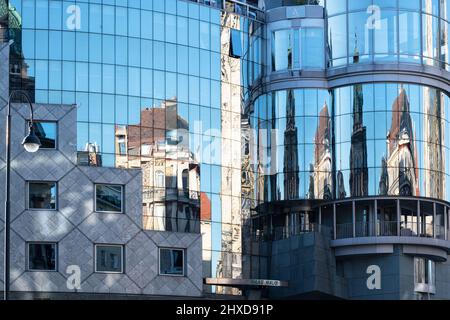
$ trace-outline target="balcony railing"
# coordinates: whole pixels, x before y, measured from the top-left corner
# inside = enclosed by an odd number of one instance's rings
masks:
[[[316,223],[309,223],[307,224],[301,224],[291,228],[281,227],[283,226],[273,228],[271,235],[268,237],[261,234],[255,234],[254,237],[255,240],[280,240],[303,234],[317,232],[331,237],[332,233],[330,227],[324,225],[320,225]]]
[[[336,224],[336,239],[342,239],[358,237],[387,236],[417,237],[426,237],[431,238],[435,237],[439,239],[445,239],[445,227],[441,225],[434,226],[433,223],[423,223],[419,225],[415,222],[379,221],[375,223],[371,222],[363,222]],[[419,227],[419,233],[416,231]],[[398,234],[398,230],[400,230],[400,234]]]

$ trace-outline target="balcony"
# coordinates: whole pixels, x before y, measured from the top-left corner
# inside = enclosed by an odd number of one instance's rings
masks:
[[[336,224],[336,239],[342,239],[360,237],[394,236],[409,237],[421,237],[443,239],[445,240],[445,227],[438,225],[435,226],[431,223],[425,223],[421,225],[416,225],[418,224],[410,222],[384,221],[378,221],[377,223],[363,222],[356,222],[353,229],[353,223]],[[421,231],[417,232],[418,226]],[[398,232],[400,229],[400,235]]]
[[[327,226],[314,223],[306,223],[304,224],[300,224],[295,226],[287,227],[282,226],[274,227],[269,234],[265,234],[259,230],[253,233],[252,237],[254,241],[274,241],[281,240],[300,235],[304,234],[317,232],[325,235],[331,238],[332,232],[331,228]]]
[[[447,260],[447,256],[450,252],[449,229],[450,207],[448,203],[440,200],[415,197],[369,197],[365,198],[346,199],[324,204],[319,208],[320,221],[327,221],[333,225],[331,247],[335,248],[335,256],[347,256],[369,254],[384,254],[393,253],[396,245],[400,245],[401,249],[404,254],[427,256],[433,259],[443,261]]]

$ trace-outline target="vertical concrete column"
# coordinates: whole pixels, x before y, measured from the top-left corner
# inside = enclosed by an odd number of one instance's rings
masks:
[[[319,233],[321,232],[322,216],[322,212],[321,208],[323,207],[319,206],[319,212],[318,223]]]
[[[336,205],[337,204],[333,203],[333,238],[336,239]]]
[[[399,220],[401,220],[400,213],[400,201],[398,198],[396,201],[397,207],[396,205],[397,209],[397,236],[400,236],[400,230],[401,232],[400,225],[401,221]]]
[[[434,201],[433,206],[433,238],[437,238],[436,225],[437,227],[436,220],[436,204]]]
[[[377,200],[376,198],[374,201],[374,209],[373,218],[373,222],[374,228],[373,226],[373,231],[375,238],[377,235],[377,227],[378,223],[377,218],[378,217],[377,213],[378,209]]]
[[[419,238],[420,234],[420,202],[421,201],[417,200],[417,223],[416,221],[417,227],[417,235]]]
[[[447,232],[448,224],[448,211],[447,207],[444,207],[444,240],[447,240],[448,238],[448,230]]]
[[[355,208],[355,201],[352,201],[352,234],[353,238],[356,237],[356,225]]]

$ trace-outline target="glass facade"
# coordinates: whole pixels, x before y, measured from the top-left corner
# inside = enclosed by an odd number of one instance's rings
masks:
[[[336,67],[355,63],[352,58],[357,53],[360,57],[360,62],[400,62],[421,64],[439,67],[443,69],[450,70],[448,33],[450,20],[450,0],[395,0],[389,1],[367,0],[328,0],[326,4],[326,10],[328,18],[328,37],[329,67]]]
[[[324,51],[324,30],[320,27],[302,27],[304,28],[277,30],[272,33],[272,71],[276,71],[298,69],[324,69],[325,62]]]
[[[304,89],[284,90],[261,96],[256,100],[249,115],[250,122],[255,131],[251,141],[255,167],[260,172],[255,182],[257,198],[260,202],[303,199],[339,199],[351,197],[398,195],[405,196],[421,196],[445,200],[450,198],[449,160],[450,152],[448,144],[450,125],[446,111],[450,106],[450,99],[444,92],[431,87],[399,83],[368,83],[338,88],[330,91],[318,89]]]
[[[450,71],[448,32],[450,20],[450,0],[357,0],[300,1],[296,4],[325,4],[326,15],[291,24],[273,24],[267,29],[262,21],[264,12],[244,4],[231,1],[139,0],[0,0],[0,25],[8,15],[8,36],[15,41],[10,48],[10,88],[26,90],[35,103],[78,104],[77,127],[79,162],[95,166],[143,169],[143,225],[147,230],[201,233],[203,244],[203,276],[217,278],[265,278],[269,259],[254,247],[253,240],[270,228],[277,238],[332,226],[333,201],[342,201],[338,234],[352,235],[350,210],[356,210],[357,235],[390,233],[400,223],[412,232],[426,234],[431,202],[423,201],[424,225],[420,228],[412,205],[406,201],[398,206],[403,220],[396,222],[397,205],[391,196],[428,197],[445,201],[450,199],[450,149],[449,96],[442,90],[421,84],[384,82],[367,82],[327,89],[326,72],[311,72],[313,81],[301,72],[289,73],[296,82],[287,86],[280,79],[275,90],[266,88],[264,71],[315,70],[367,63],[416,63]],[[123,213],[124,193],[123,186],[97,186],[96,210]],[[99,271],[122,272],[123,247],[97,246]],[[163,264],[168,273],[178,274],[184,266],[184,256],[180,253],[164,253]],[[57,145],[56,128],[47,123],[38,123],[42,136],[48,137],[49,145]],[[377,210],[382,208],[381,226],[366,229],[366,212]],[[287,207],[302,200],[306,203],[323,203],[320,220],[314,209]],[[211,292],[239,294],[240,290],[213,286],[204,289]],[[270,218],[252,219],[255,213],[283,212]],[[370,196],[385,197],[377,202],[363,199]],[[275,209],[270,205],[283,202],[289,205]],[[433,211],[447,210],[440,202]],[[350,199],[362,200],[353,209]],[[110,261],[101,257],[112,253],[115,257]]]
[[[448,144],[449,122],[447,111],[449,107],[450,98],[438,89],[417,85],[389,83],[390,84],[377,83],[350,86],[333,90],[334,111],[336,172],[342,179],[337,180],[337,198],[373,195],[421,196],[439,199],[450,199],[449,170],[448,165],[450,153]]]
[[[262,24],[256,20],[262,13],[252,7],[227,1],[201,4],[195,1],[109,0],[64,1],[54,0],[9,0],[8,31],[10,38],[14,40],[10,50],[10,90],[25,89],[35,103],[78,104],[77,126],[79,161],[90,165],[125,168],[143,168],[143,200],[144,228],[151,230],[203,233],[204,277],[242,277],[242,213],[245,201],[241,201],[240,117],[243,98],[248,98],[247,86],[261,77],[262,68]],[[98,194],[97,205],[100,210],[121,211],[117,196],[112,193],[108,195]],[[8,1],[1,0],[4,13]],[[219,293],[228,289],[211,288]]]
[[[255,169],[259,168],[261,174],[257,176],[256,191],[259,201],[272,201],[302,199],[322,199],[332,196],[332,160],[331,155],[332,129],[330,97],[327,90],[315,89],[296,89],[279,91],[259,97],[254,104],[254,109],[249,117],[252,127],[256,133],[253,137],[252,146]]]

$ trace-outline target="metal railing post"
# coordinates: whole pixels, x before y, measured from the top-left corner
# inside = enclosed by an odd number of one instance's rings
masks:
[[[417,200],[417,223],[416,221],[417,227],[417,236],[420,237],[420,202],[421,201]]]
[[[400,233],[401,228],[400,230],[400,202],[398,198],[396,201],[397,203],[397,207],[396,205],[397,209],[397,236],[398,236],[402,235]]]
[[[378,235],[377,229],[378,221],[378,214],[377,199],[375,199],[374,202],[374,212],[373,217],[374,229],[373,227],[374,236],[377,237]]]
[[[356,237],[356,225],[355,208],[355,201],[352,201],[352,232],[353,238]]]

